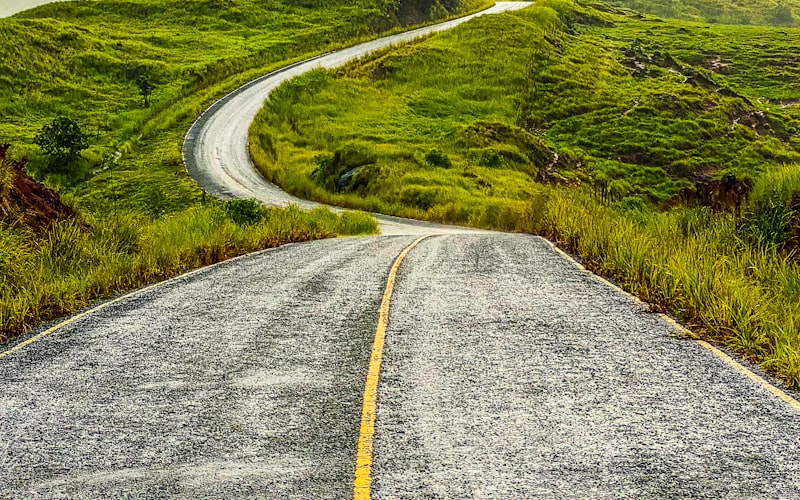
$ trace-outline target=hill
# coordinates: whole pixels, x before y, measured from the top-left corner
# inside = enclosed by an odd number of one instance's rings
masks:
[[[312,72],[277,90],[251,127],[251,152],[265,175],[296,194],[331,203],[413,217],[546,235],[578,255],[589,268],[612,278],[653,305],[691,323],[706,339],[718,341],[800,388],[800,355],[795,347],[800,340],[798,249],[800,245],[800,78],[800,66],[791,41],[800,35],[797,29],[711,25],[655,18],[602,4],[549,0],[514,14],[480,19],[449,32],[372,57],[335,72]]]

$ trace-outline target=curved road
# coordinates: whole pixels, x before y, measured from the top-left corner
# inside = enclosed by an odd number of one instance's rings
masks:
[[[673,325],[632,298],[580,268],[540,238],[523,234],[441,234],[421,241],[404,259],[394,284],[378,388],[370,488],[374,498],[689,498],[800,498],[800,406],[685,336]],[[0,498],[107,497],[152,498],[352,498],[364,385],[382,298],[392,262],[416,237],[402,235],[320,241],[286,246],[238,258],[129,295],[26,346],[0,355]]]
[[[497,2],[495,6],[473,15],[375,40],[310,59],[264,76],[239,88],[212,105],[192,126],[186,136],[183,149],[184,162],[189,173],[202,188],[214,196],[225,199],[236,198],[254,198],[266,204],[280,206],[295,204],[305,208],[319,207],[318,203],[293,197],[265,179],[254,165],[249,155],[248,130],[256,115],[271,92],[285,81],[317,68],[335,68],[381,49],[452,28],[479,16],[517,10],[530,6],[531,2]],[[434,230],[439,233],[465,232],[461,229],[375,214],[380,224],[382,234],[421,234]]]

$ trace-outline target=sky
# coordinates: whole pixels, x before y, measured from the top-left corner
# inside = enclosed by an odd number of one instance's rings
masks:
[[[6,17],[27,9],[54,1],[55,0],[0,0],[0,17]]]

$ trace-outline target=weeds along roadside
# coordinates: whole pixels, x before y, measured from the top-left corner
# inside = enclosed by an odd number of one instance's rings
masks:
[[[786,85],[782,66],[751,66],[755,54],[741,48],[720,53],[737,71],[719,74],[706,72],[707,56],[687,48],[698,39],[736,34],[734,28],[651,21],[640,25],[634,17],[613,16],[565,2],[546,1],[502,19],[485,18],[421,42],[381,53],[335,72],[312,72],[278,88],[249,130],[254,161],[266,176],[292,193],[327,203],[434,221],[541,234],[575,254],[593,271],[611,278],[658,309],[687,321],[701,337],[717,342],[768,370],[794,388],[800,388],[800,271],[796,254],[800,236],[800,172],[796,143],[786,131],[796,130],[797,113],[790,107],[760,109],[751,104],[764,91],[776,102],[789,102],[798,96],[798,87]],[[686,208],[680,197],[701,191],[684,191],[689,181],[718,164],[729,169],[716,171],[717,179],[729,174],[755,186],[740,215],[706,208]],[[750,27],[736,36],[776,42],[772,49],[791,54],[777,29]],[[765,116],[774,129],[760,134],[738,124],[737,115]],[[535,179],[560,159],[583,165]],[[526,92],[538,100],[522,117],[519,105]],[[687,83],[690,78],[676,78],[676,68],[694,72],[703,84]],[[543,125],[540,134],[528,133],[529,121]],[[538,75],[538,89],[521,76]],[[564,15],[574,24],[566,34]],[[670,201],[671,210],[653,209]],[[536,65],[538,56],[548,61],[546,66]],[[602,195],[602,185],[617,194]]]
[[[0,295],[0,342],[44,321],[75,312],[99,298],[111,296],[178,275],[189,270],[219,262],[243,254],[288,243],[340,236],[377,233],[377,222],[368,214],[353,212],[338,215],[326,209],[302,211],[294,207],[284,209],[266,208],[251,200],[239,200],[192,208],[152,222],[129,212],[116,218],[95,219],[90,215],[83,220],[70,220],[54,224],[42,235],[36,238],[27,237],[18,231],[0,228]]]

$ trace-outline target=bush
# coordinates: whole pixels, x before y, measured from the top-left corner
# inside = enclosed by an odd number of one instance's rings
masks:
[[[427,210],[441,202],[441,198],[443,194],[442,188],[431,188],[419,186],[409,186],[402,189],[400,195],[400,199],[403,204],[423,210]]]
[[[452,162],[448,155],[444,152],[438,149],[433,149],[426,154],[424,159],[429,165],[433,167],[444,168],[452,168]]]
[[[501,153],[494,149],[487,149],[481,153],[481,156],[479,160],[479,165],[490,168],[497,168],[501,167],[505,165],[505,158]]]
[[[50,159],[50,167],[54,172],[63,173],[63,169],[69,167],[78,157],[80,152],[88,148],[88,136],[84,134],[76,122],[64,116],[59,116],[49,124],[42,127],[33,140]]]
[[[223,209],[227,217],[235,223],[242,226],[248,226],[258,224],[267,217],[268,213],[266,209],[255,199],[237,199],[224,202]]]

